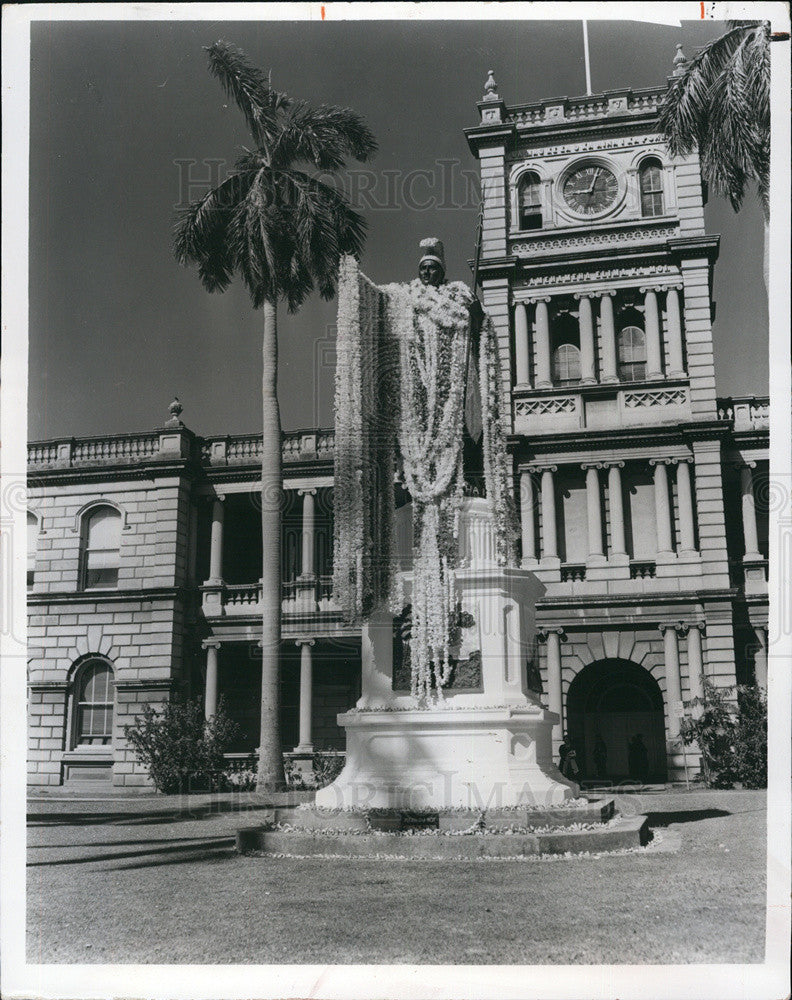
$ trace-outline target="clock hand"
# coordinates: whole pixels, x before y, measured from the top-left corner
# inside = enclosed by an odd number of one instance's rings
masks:
[[[601,168],[596,168],[595,171],[593,180],[591,185],[587,192],[589,194],[593,193],[599,173],[601,172]]]

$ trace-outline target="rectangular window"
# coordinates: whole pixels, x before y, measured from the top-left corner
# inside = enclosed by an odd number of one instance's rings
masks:
[[[642,211],[643,217],[652,217],[661,216],[663,213],[662,192],[646,192],[641,195]]]

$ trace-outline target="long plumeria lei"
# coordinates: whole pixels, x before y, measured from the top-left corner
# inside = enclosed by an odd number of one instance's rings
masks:
[[[351,622],[360,623],[373,608],[389,598],[394,575],[394,488],[396,429],[398,413],[398,371],[393,340],[387,335],[387,305],[385,295],[360,272],[354,257],[342,257],[339,275],[337,357],[335,401],[335,470],[334,595],[344,615]]]
[[[402,610],[399,577],[394,570],[393,477],[397,439],[405,483],[413,499],[414,557],[411,652],[411,693],[422,704],[439,697],[451,674],[450,640],[456,603],[454,573],[458,560],[459,515],[464,494],[463,445],[464,396],[469,346],[471,291],[461,282],[426,287],[419,280],[377,288],[360,273],[354,258],[343,258],[339,280],[338,345],[336,383],[336,511],[334,577],[335,597],[348,619],[359,622],[388,598],[392,611]],[[482,405],[484,471],[489,505],[496,518],[499,562],[506,564],[512,560],[515,519],[508,474],[497,336],[491,320],[485,316],[477,362]]]

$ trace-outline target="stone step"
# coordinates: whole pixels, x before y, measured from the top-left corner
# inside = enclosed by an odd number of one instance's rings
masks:
[[[338,833],[325,834],[314,831],[283,831],[262,827],[239,830],[236,836],[236,848],[239,853],[262,852],[287,855],[348,857],[367,856],[383,856],[424,859],[496,857],[507,858],[546,854],[576,854],[604,852],[643,846],[649,841],[648,821],[644,815],[630,818],[620,817],[607,826],[581,831],[559,830],[550,833],[530,834],[487,833],[457,836],[438,834],[412,835],[401,833]]]
[[[288,825],[301,830],[331,830],[339,832],[397,831],[413,826],[435,826],[441,831],[461,831],[471,828],[482,816],[482,811],[477,809],[411,813],[407,810],[330,810],[315,808],[280,808],[275,810],[275,822]],[[483,812],[483,827],[494,832],[510,827],[551,828],[566,827],[581,823],[607,823],[615,814],[614,799],[594,799],[577,806],[552,807],[541,809],[491,809]]]

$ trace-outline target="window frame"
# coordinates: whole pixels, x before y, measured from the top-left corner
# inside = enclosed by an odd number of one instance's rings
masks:
[[[27,531],[26,576],[26,586],[29,591],[35,586],[35,578],[38,548],[38,544],[41,533],[41,518],[32,511],[27,511],[26,525]],[[34,521],[36,525],[35,544],[31,547],[30,529]]]
[[[517,227],[520,232],[527,232],[542,229],[544,225],[544,215],[542,193],[542,180],[538,172],[534,170],[527,170],[520,175],[517,182],[516,193]],[[523,197],[524,191],[529,188],[535,188],[535,196],[536,200],[529,203],[528,208],[534,210],[524,214]],[[539,224],[525,224],[530,219],[534,220]]]
[[[551,377],[553,385],[568,386],[580,384],[582,380],[582,373],[580,349],[577,345],[569,341],[563,341],[555,346],[552,353],[551,364]],[[578,373],[576,377],[566,378],[561,378],[558,373],[559,369],[559,355],[562,349],[567,349],[566,353],[567,357],[570,356],[570,352],[574,352]]]
[[[113,745],[113,734],[116,712],[116,680],[113,665],[104,657],[92,654],[77,666],[71,684],[70,709],[71,717],[69,751],[85,751],[93,753],[105,753],[110,751]],[[92,734],[93,739],[83,739],[81,732],[85,707],[102,707],[105,712],[105,724],[103,733]],[[89,700],[80,698],[89,672],[94,671],[94,676],[98,668],[103,668],[108,679],[105,688],[105,700]]]
[[[82,514],[81,533],[79,584],[79,589],[83,591],[118,590],[121,557],[121,546],[122,532],[124,528],[124,516],[118,508],[109,503],[98,503],[93,505]],[[101,513],[111,514],[117,521],[118,546],[113,548],[90,547],[90,540],[91,524],[94,518]],[[88,579],[90,555],[99,554],[116,553],[116,564],[108,567],[99,567],[103,569],[110,569],[115,571],[115,582],[111,584],[107,583],[89,584]]]
[[[617,371],[619,382],[645,381],[647,360],[646,353],[646,331],[633,322],[628,322],[617,331],[616,339]],[[630,343],[630,350],[633,356],[629,360],[623,359],[623,335],[629,331],[632,335],[633,331],[641,334],[642,340],[642,348],[643,358],[635,358],[635,342],[633,337]],[[635,371],[635,365],[642,365],[642,372],[636,375]],[[630,375],[626,378],[625,371],[626,366],[630,366]]]
[[[665,213],[664,172],[662,164],[656,157],[651,157],[644,160],[640,165],[638,173],[639,191],[641,214],[642,218],[653,218],[662,217]],[[647,203],[651,206],[651,210],[647,212]],[[656,178],[657,187],[652,184]],[[649,179],[649,186],[645,183]],[[659,206],[659,211],[654,210]]]

